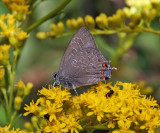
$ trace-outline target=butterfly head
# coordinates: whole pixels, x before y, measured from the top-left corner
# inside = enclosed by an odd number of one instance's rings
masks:
[[[56,72],[53,74],[53,79],[55,80],[55,84],[56,82],[59,86],[60,83],[59,78],[59,74],[60,73]]]

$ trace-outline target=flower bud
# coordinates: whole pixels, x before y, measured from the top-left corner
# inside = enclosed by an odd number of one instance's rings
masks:
[[[58,22],[57,26],[57,30],[58,34],[63,34],[64,30],[64,24],[62,22]]]
[[[57,28],[56,24],[51,24],[50,26],[52,31],[55,32],[56,32]]]
[[[10,53],[9,51],[11,47],[11,45],[3,44],[5,45],[0,45],[0,64],[5,65],[7,65],[9,63]]]
[[[37,38],[42,39],[46,39],[48,37],[48,33],[42,32],[38,32],[36,35]]]
[[[33,83],[29,82],[29,84],[28,82],[24,90],[24,95],[27,96],[30,92],[30,91],[33,87]]]
[[[85,22],[86,26],[90,29],[94,29],[95,27],[95,22],[92,16],[88,15],[86,15],[85,18]]]
[[[24,21],[24,16],[22,15],[25,15],[21,12],[17,12],[19,13],[15,16],[18,21]]]
[[[14,100],[14,109],[16,110],[20,110],[22,101],[22,98],[20,96],[16,96]]]
[[[134,27],[135,29],[135,25],[136,26],[140,23],[141,19],[141,16],[138,14],[134,14],[133,16],[132,14],[130,18],[131,22],[129,23],[129,27],[133,29]]]
[[[119,21],[121,22],[119,22],[121,25],[124,24],[126,17],[125,12],[123,10],[119,9],[118,9],[116,13],[117,16],[119,16]]]
[[[98,25],[99,28],[104,29],[106,27],[103,25],[103,21],[102,17],[98,16],[97,16],[95,20],[97,25]]]
[[[152,9],[144,8],[141,13],[142,17],[147,25],[149,25],[152,20],[156,17],[157,13],[158,12],[154,9]]]
[[[78,17],[77,20],[78,26],[79,28],[85,25],[84,22],[83,18],[82,17]]]
[[[15,45],[18,43],[18,40],[16,36],[10,36],[9,39],[10,44]]]
[[[67,26],[70,30],[74,30],[73,25],[72,27],[71,19],[68,19],[66,22]]]
[[[54,32],[49,32],[49,36],[53,38],[57,37],[56,36],[56,33]]]
[[[96,22],[99,28],[104,29],[108,26],[108,24],[107,17],[105,13],[101,13],[100,15],[96,17]]]
[[[23,96],[24,95],[24,91],[25,85],[22,80],[20,80],[17,85],[14,86],[18,88],[17,93],[18,96]]]
[[[107,15],[105,13],[101,13],[99,16],[102,18],[104,26],[107,27],[108,25]]]
[[[74,30],[77,29],[78,29],[78,24],[76,20],[77,19],[71,19],[71,24]]]
[[[32,116],[31,119],[32,125],[33,123],[34,128],[38,129],[37,122],[38,124],[38,117],[36,116]]]
[[[5,71],[4,67],[2,66],[0,66],[0,80],[3,80],[4,79]]]
[[[30,122],[26,122],[25,121],[24,126],[27,131],[33,131],[33,128],[31,123]]]
[[[108,27],[111,28],[115,28],[115,24],[114,19],[113,17],[108,17]]]

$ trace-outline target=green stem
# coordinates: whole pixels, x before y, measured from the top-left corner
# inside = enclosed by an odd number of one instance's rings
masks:
[[[118,63],[118,60],[122,57],[125,52],[126,54],[126,52],[133,44],[133,42],[137,34],[138,33],[132,33],[128,34],[128,36],[123,36],[123,38],[121,38],[121,41],[118,47],[115,52],[111,58],[111,65],[114,66]]]
[[[4,97],[6,105],[6,110],[8,113],[8,99],[7,95],[6,90],[5,88],[1,88],[2,93]]]
[[[11,120],[11,115],[12,109],[13,97],[14,85],[14,81],[16,68],[17,60],[19,53],[18,49],[17,48],[14,52],[14,56],[12,70],[11,69],[11,65],[9,65],[10,77],[10,88],[9,86],[10,91],[9,100],[8,111],[7,115],[8,113],[8,117],[7,118],[9,119],[7,119],[9,123]]]
[[[16,112],[15,110],[12,116],[12,118],[10,124],[12,125],[17,114],[17,110]]]
[[[11,65],[9,62],[6,68],[7,68],[7,72],[8,76],[7,74],[8,80],[8,84],[9,84],[8,88],[11,92],[11,87],[12,89],[11,84],[12,78]],[[10,114],[11,111],[9,107],[10,107],[10,103],[9,103],[7,109],[7,120],[8,124],[10,120],[10,116],[11,112]],[[10,102],[10,98],[9,101]]]
[[[61,3],[52,11],[47,15],[42,18],[36,22],[34,23],[26,29],[23,31],[28,32],[29,32],[40,25],[40,24],[53,17],[59,14],[61,11],[71,0],[63,0],[62,3]]]

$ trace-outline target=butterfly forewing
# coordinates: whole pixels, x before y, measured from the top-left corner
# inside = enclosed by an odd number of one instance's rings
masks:
[[[67,75],[72,68],[71,68],[70,64],[73,59],[77,53],[78,52],[82,50],[82,49],[89,48],[93,48],[98,50],[96,46],[95,42],[92,36],[86,27],[83,27],[79,29],[72,38],[70,42],[67,47],[60,64],[59,71],[59,75],[62,76],[67,76]]]

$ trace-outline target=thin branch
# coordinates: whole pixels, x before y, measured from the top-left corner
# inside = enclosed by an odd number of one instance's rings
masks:
[[[36,28],[37,27],[41,24],[49,19],[54,17],[60,13],[63,8],[67,6],[67,4],[72,0],[63,0],[62,3],[59,4],[54,10],[49,13],[47,13],[49,14],[45,16],[36,22],[34,23],[23,31],[28,32],[29,32]]]

